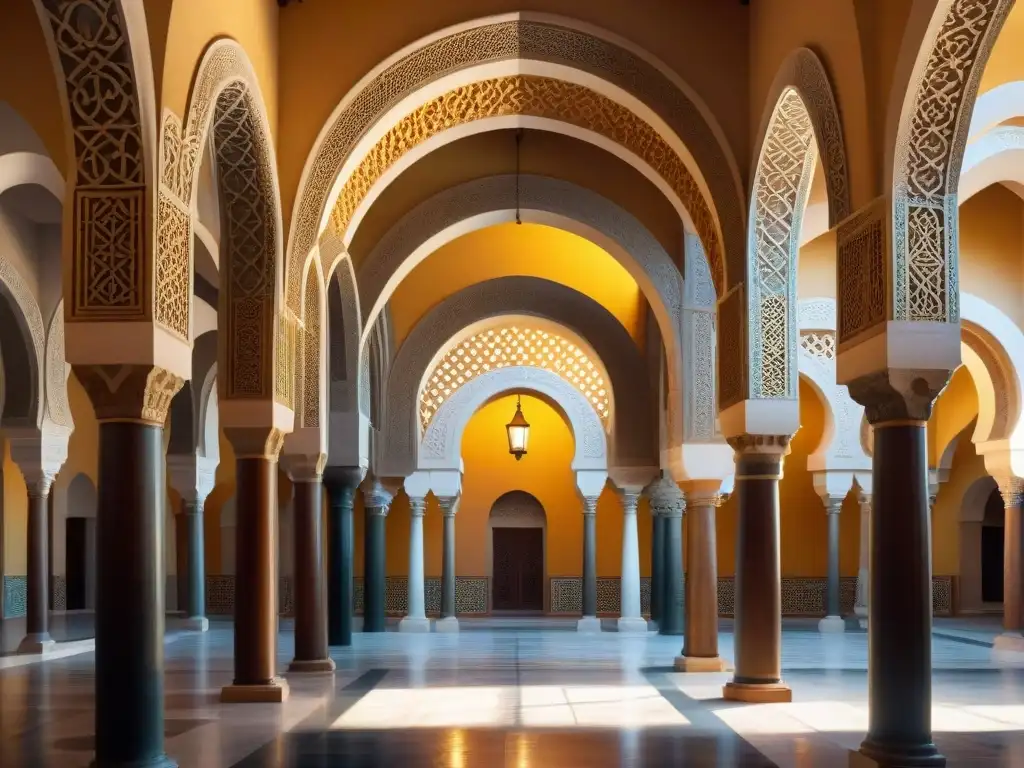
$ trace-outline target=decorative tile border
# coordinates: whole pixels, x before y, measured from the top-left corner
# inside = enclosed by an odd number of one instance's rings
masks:
[[[50,589],[51,593],[50,598],[50,604],[52,612],[66,612],[67,608],[67,584],[66,577],[62,575],[55,575],[51,577]]]
[[[3,583],[4,599],[3,603],[4,613],[3,618],[17,618],[26,616],[27,604],[27,576],[3,576]]]
[[[826,579],[822,577],[783,577],[782,582],[782,611],[785,616],[824,616]],[[456,614],[487,614],[490,610],[489,580],[485,577],[456,577]],[[551,577],[549,581],[549,609],[552,614],[578,614],[582,611],[581,577]],[[234,611],[235,576],[229,575],[207,575],[206,580],[207,614],[211,616],[232,616]],[[24,616],[27,593],[27,576],[6,576],[4,580],[4,618]],[[408,583],[406,576],[387,577],[385,589],[385,608],[388,615],[404,616],[407,609]],[[953,616],[954,576],[933,576],[933,615],[938,616]],[[597,609],[599,614],[618,615],[620,603],[619,578],[598,578],[597,583]],[[735,590],[733,577],[722,577],[718,584],[719,615],[733,616]],[[441,579],[429,576],[425,581],[427,615],[436,615],[440,612]],[[844,615],[852,614],[855,599],[856,577],[842,577],[840,585],[841,610]],[[283,576],[280,581],[279,610],[281,616],[292,616],[294,611],[292,578]],[[354,612],[362,614],[364,602],[363,577],[355,577],[354,582]],[[649,614],[651,579],[641,578],[641,611]]]

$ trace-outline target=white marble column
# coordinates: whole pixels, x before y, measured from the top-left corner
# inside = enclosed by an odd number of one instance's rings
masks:
[[[430,623],[425,614],[425,590],[423,540],[423,523],[427,502],[425,497],[410,497],[410,531],[407,614],[399,623],[399,632],[430,633]]]
[[[871,499],[871,494],[862,492],[859,497],[860,517],[859,561],[854,612],[859,619],[862,628],[866,628],[868,619],[869,571]]]
[[[455,558],[455,517],[458,507],[458,496],[439,496],[438,500],[441,507],[443,519],[442,583],[441,616],[435,624],[436,632],[459,632],[459,625],[456,613],[455,591],[456,587]]]
[[[641,489],[626,488],[618,490],[623,509],[622,562],[620,580],[621,595],[620,600],[620,617],[618,621],[618,632],[623,633],[647,633],[647,624],[641,614],[639,548],[638,539],[637,508]]]
[[[837,495],[824,495],[822,499],[824,504],[828,523],[827,542],[827,555],[826,616],[819,621],[818,630],[824,633],[841,633],[845,631],[845,624],[841,616],[840,601],[840,566],[839,561],[840,515],[844,498]]]
[[[577,630],[581,632],[601,632],[601,626],[600,621],[597,617],[596,539],[596,512],[598,496],[583,496],[584,537],[583,550],[583,569],[581,598],[582,602],[582,617],[577,624]]]

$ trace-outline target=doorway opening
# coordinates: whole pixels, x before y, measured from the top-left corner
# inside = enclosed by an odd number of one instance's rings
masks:
[[[491,554],[491,605],[494,612],[542,613],[545,608],[544,585],[546,581],[546,517],[543,507],[535,497],[523,491],[511,491],[498,498],[491,508],[489,519]]]
[[[983,603],[1003,603],[1004,553],[1005,538],[1004,533],[1005,510],[1001,495],[997,489],[992,492],[987,500],[981,530],[981,587]]]
[[[65,603],[67,611],[95,610],[97,561],[96,556],[96,516],[97,496],[95,487],[90,477],[80,473],[72,479],[67,492],[67,516],[64,522],[65,566]]]

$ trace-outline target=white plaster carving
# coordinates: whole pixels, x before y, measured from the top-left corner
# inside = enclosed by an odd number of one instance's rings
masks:
[[[982,190],[993,184],[1005,182],[1014,182],[1018,185],[1024,182],[1024,127],[1016,126],[1001,126],[991,130],[966,147],[958,188],[959,205],[963,205],[966,201]]]
[[[63,299],[58,304],[51,319],[46,346],[46,371],[45,375],[46,401],[46,416],[54,424],[73,431],[74,425],[67,390],[67,382],[72,368],[66,361],[64,337],[64,314]]]
[[[600,421],[590,404],[580,393],[556,374],[541,369],[513,366],[488,373],[474,380],[459,390],[452,399],[445,403],[429,426],[420,443],[417,470],[459,469],[461,465],[461,451],[462,433],[470,418],[484,403],[503,393],[513,391],[534,391],[546,396],[562,408],[571,426],[575,442],[575,451],[571,466],[574,471],[607,469],[608,461],[606,437]]]

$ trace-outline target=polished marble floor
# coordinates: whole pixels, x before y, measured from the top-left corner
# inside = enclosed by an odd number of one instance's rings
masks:
[[[609,766],[842,766],[866,729],[867,634],[820,635],[797,622],[787,624],[783,645],[785,676],[795,692],[793,704],[735,705],[719,699],[727,674],[679,675],[670,669],[680,639],[656,636],[577,635],[558,623],[533,622],[527,630],[506,621],[469,623],[460,635],[357,635],[352,649],[333,649],[338,671],[333,677],[289,677],[292,697],[283,705],[220,705],[219,688],[231,679],[231,624],[214,622],[208,634],[176,634],[166,646],[166,730],[168,751],[183,768],[363,767],[382,766],[463,768]],[[998,629],[968,624],[937,625],[934,643],[934,737],[953,766],[1024,766],[1024,654],[994,656],[990,644]],[[0,670],[0,764],[5,768],[84,768],[92,758],[92,652]],[[280,637],[282,670],[291,656],[292,637],[286,627]],[[729,658],[733,641],[723,622],[722,654]]]

